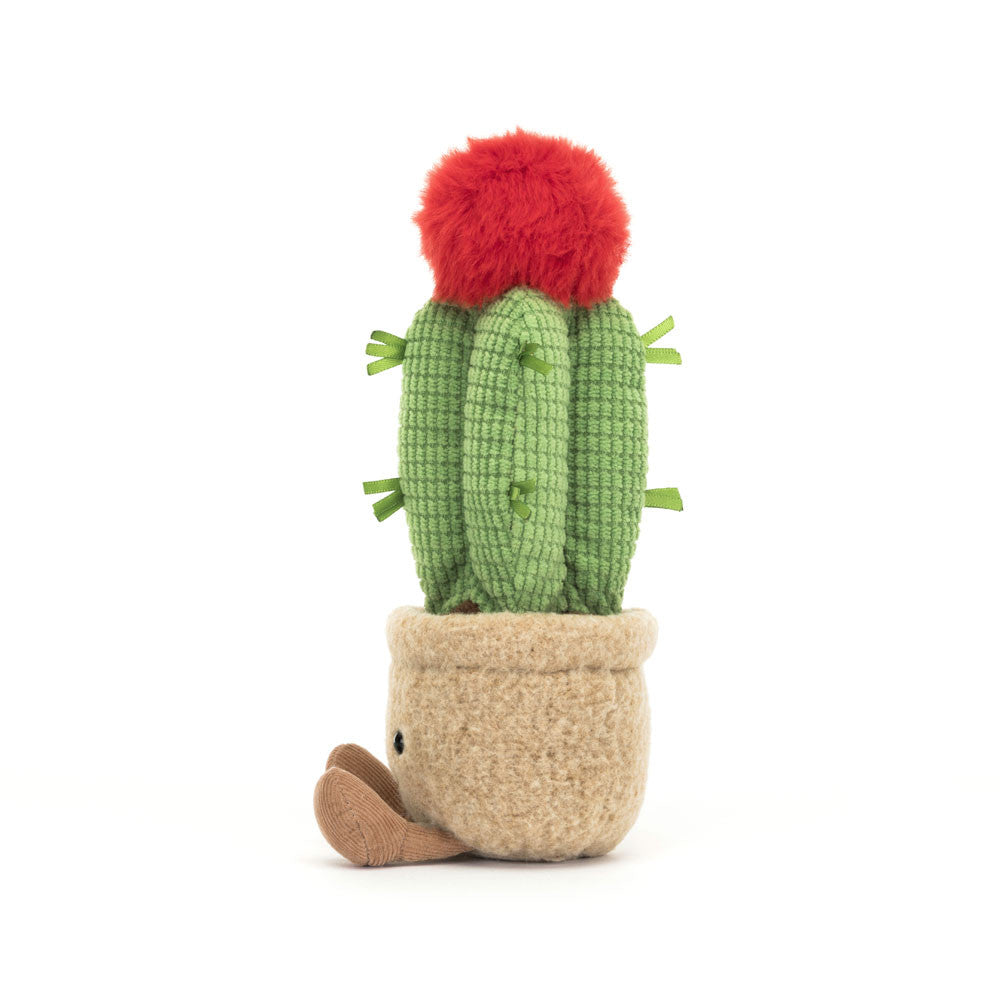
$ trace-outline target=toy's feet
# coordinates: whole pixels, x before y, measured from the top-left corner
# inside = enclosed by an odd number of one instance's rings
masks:
[[[376,792],[398,815],[406,817],[406,813],[399,794],[398,785],[388,768],[365,749],[355,744],[338,745],[330,754],[326,764],[326,769],[337,767],[354,775]]]
[[[408,821],[357,775],[336,765],[326,771],[317,784],[314,797],[315,814],[322,833],[331,846],[346,858],[358,865],[379,866],[398,861],[411,862],[445,858],[467,852],[467,846],[445,832]]]

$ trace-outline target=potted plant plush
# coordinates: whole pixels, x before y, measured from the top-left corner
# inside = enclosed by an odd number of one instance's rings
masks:
[[[365,483],[379,521],[404,507],[425,605],[398,609],[389,617],[390,685],[386,732],[391,771],[357,745],[341,745],[332,752],[314,793],[317,821],[329,844],[354,863],[371,865],[445,857],[469,851],[490,857],[550,861],[605,854],[623,838],[638,814],[644,791],[649,745],[649,710],[642,668],[656,641],[656,622],[646,610],[622,610],[623,592],[644,505],[681,510],[677,489],[647,489],[646,363],[680,363],[676,350],[650,346],[674,326],[669,318],[642,337],[611,291],[628,243],[628,213],[603,162],[590,149],[518,130],[449,154],[430,173],[416,219],[435,278],[434,298],[418,312],[404,340],[377,330],[368,349],[370,375],[402,366],[398,478]]]

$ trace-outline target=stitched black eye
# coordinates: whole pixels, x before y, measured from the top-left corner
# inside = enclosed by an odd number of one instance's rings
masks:
[[[397,754],[401,755],[404,750],[404,739],[401,731],[396,731],[393,742],[394,748]]]

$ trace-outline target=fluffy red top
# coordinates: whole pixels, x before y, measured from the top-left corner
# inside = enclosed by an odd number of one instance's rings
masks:
[[[542,291],[566,306],[572,303],[587,307],[609,298],[628,244],[628,213],[605,164],[594,152],[561,139],[518,130],[501,136],[469,140],[467,149],[449,152],[428,176],[420,210],[413,216],[421,231],[422,251],[435,273],[435,300],[476,307],[515,286],[526,285]]]

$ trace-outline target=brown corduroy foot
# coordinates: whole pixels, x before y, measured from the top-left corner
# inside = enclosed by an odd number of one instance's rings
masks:
[[[399,816],[407,817],[400,796],[397,783],[388,768],[361,746],[354,744],[344,744],[336,747],[329,755],[326,766],[327,770],[333,767],[337,767],[354,775],[376,792]]]
[[[317,821],[324,836],[330,845],[347,859],[358,865],[379,866],[398,861],[412,862],[444,858],[467,852],[468,847],[443,831],[410,822],[397,813],[371,788],[356,775],[337,767],[330,767],[319,780],[314,794],[314,807]]]

